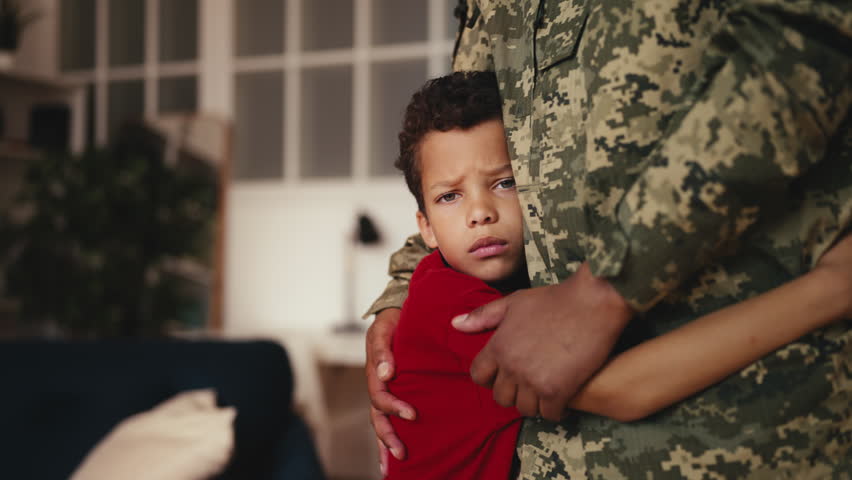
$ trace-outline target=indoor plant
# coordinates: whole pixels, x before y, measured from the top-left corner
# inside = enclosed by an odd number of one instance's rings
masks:
[[[77,155],[58,153],[45,155],[31,161],[16,211],[30,210],[24,219],[15,219],[8,213],[0,216],[0,265],[5,264],[5,285],[8,295],[20,302],[20,319],[30,332],[58,331],[61,335],[76,337],[159,336],[179,321],[198,299],[191,283],[171,269],[176,260],[197,259],[201,265],[209,255],[217,205],[218,170],[187,154],[181,154],[174,166],[165,160],[166,145],[162,138],[139,124],[125,127],[114,146]]]

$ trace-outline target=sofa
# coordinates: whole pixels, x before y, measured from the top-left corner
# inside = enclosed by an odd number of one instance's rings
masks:
[[[51,480],[67,479],[95,446],[123,420],[152,408],[181,392],[200,389],[215,389],[218,405],[235,407],[236,414],[233,424],[233,449],[225,468],[216,478],[245,480],[258,479],[321,480],[323,475],[310,434],[303,421],[292,410],[293,378],[286,351],[277,343],[262,341],[111,340],[105,341],[0,341],[0,450],[4,460],[0,472],[1,478]]]

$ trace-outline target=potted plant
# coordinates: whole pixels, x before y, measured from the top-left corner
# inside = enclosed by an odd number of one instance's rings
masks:
[[[0,0],[0,69],[8,69],[13,65],[14,55],[17,48],[21,34],[26,27],[37,19],[39,15],[35,12],[27,12],[17,0]]]
[[[0,213],[0,261],[7,295],[18,303],[18,324],[28,333],[86,338],[156,336],[166,334],[173,326],[179,326],[197,307],[197,289],[177,267],[188,259],[204,260],[210,257],[217,205],[218,171],[187,153],[179,153],[175,165],[167,161],[165,140],[141,124],[126,125],[112,146],[77,155],[49,154],[31,160],[16,209]]]

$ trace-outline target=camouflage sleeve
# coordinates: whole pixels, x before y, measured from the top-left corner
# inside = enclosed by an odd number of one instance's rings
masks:
[[[483,17],[475,0],[459,0],[455,13],[460,23],[453,55],[453,71],[494,71],[494,66],[488,35],[483,28]]]
[[[649,308],[754,224],[776,199],[783,195],[791,183],[824,157],[829,142],[852,105],[852,2],[751,0],[730,7],[703,60],[697,89],[692,92],[693,101],[672,123],[619,204],[617,216],[622,230],[608,238],[605,253],[588,259],[594,274],[609,277],[615,288],[640,312]]]
[[[388,271],[391,278],[382,294],[376,299],[363,316],[365,319],[387,308],[400,308],[407,297],[409,282],[414,271],[420,260],[432,251],[425,243],[418,233],[407,238],[404,246],[391,256]]]

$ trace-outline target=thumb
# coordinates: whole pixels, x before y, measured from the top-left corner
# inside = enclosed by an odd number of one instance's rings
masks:
[[[501,323],[505,315],[507,308],[506,298],[502,298],[479,307],[467,314],[457,316],[452,319],[452,324],[457,330],[468,333],[472,333],[494,329]]]
[[[399,319],[399,309],[386,309],[379,313],[367,333],[367,352],[368,364],[371,365],[380,381],[384,382],[393,377],[394,361],[391,346],[393,335]]]

